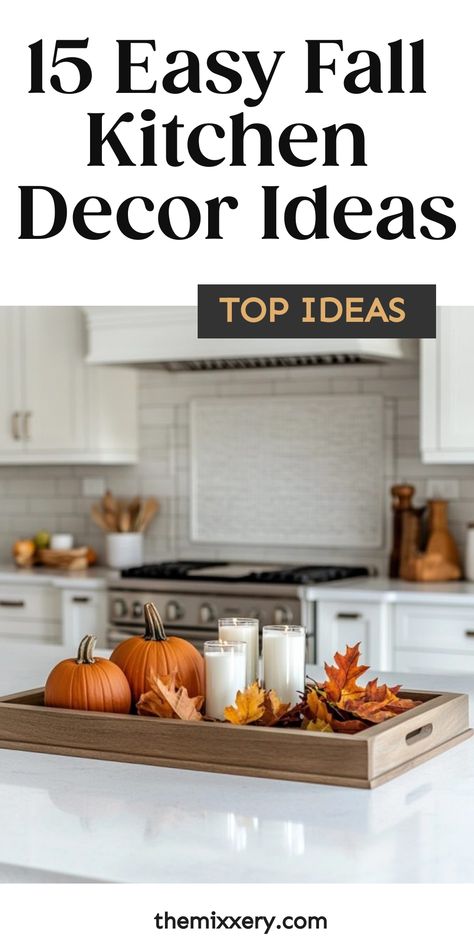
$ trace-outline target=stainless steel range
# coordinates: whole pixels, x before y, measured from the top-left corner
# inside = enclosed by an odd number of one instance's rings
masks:
[[[202,651],[204,642],[217,636],[217,621],[219,617],[232,616],[258,617],[261,629],[265,624],[300,624],[306,626],[308,638],[308,661],[315,660],[315,604],[306,600],[305,591],[309,585],[367,575],[369,571],[362,567],[320,566],[273,566],[195,561],[177,561],[146,565],[122,571],[121,577],[109,585],[109,622],[107,644],[111,647],[133,634],[141,634],[143,630],[143,607],[145,602],[153,600],[164,620],[168,631],[189,641]]]

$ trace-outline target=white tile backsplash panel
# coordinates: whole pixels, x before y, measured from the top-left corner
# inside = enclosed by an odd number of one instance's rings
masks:
[[[0,468],[0,560],[7,561],[14,538],[30,535],[43,528],[58,532],[70,524],[79,543],[88,543],[103,551],[103,536],[90,520],[89,509],[93,498],[83,496],[83,478],[103,478],[112,491],[131,496],[138,492],[158,495],[163,506],[146,537],[146,558],[153,559],[194,556],[282,562],[322,562],[371,564],[382,570],[386,569],[390,532],[390,483],[405,478],[415,485],[417,503],[426,500],[428,480],[455,480],[460,498],[449,503],[450,525],[460,546],[464,546],[466,521],[474,519],[474,465],[426,465],[421,462],[416,433],[419,408],[417,363],[385,366],[333,366],[296,369],[243,370],[175,374],[149,369],[140,369],[140,463],[135,467],[114,468],[86,466],[24,468],[20,466]],[[381,483],[385,498],[383,545],[368,550],[359,547],[297,546],[289,536],[287,546],[192,542],[190,530],[190,507],[189,406],[193,399],[239,397],[251,394],[254,401],[272,395],[290,398],[297,395],[316,397],[337,394],[375,394],[382,397],[385,407],[384,470],[373,472],[374,483]],[[351,471],[351,453],[346,451],[344,467]]]
[[[383,399],[379,395],[335,395],[213,398],[193,401],[191,407],[191,539],[196,542],[275,546],[340,547],[378,548],[383,544],[383,468],[384,464]]]

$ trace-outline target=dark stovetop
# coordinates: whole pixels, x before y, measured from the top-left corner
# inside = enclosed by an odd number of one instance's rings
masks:
[[[211,561],[168,561],[170,562],[154,563],[122,570],[121,575],[124,578],[159,580],[207,580],[227,582],[309,585],[370,575],[366,567],[356,567],[309,565],[280,565],[268,567],[245,564],[233,564]]]

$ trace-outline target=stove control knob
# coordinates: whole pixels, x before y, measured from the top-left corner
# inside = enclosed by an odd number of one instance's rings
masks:
[[[114,618],[120,619],[126,616],[127,612],[127,605],[125,600],[121,598],[113,599],[112,606],[112,610]]]
[[[141,618],[143,614],[143,607],[141,602],[137,601],[133,602],[132,611],[133,618]]]
[[[292,615],[291,610],[286,607],[282,606],[276,606],[274,610],[274,620],[275,624],[280,625],[286,625],[292,623]]]
[[[175,600],[171,600],[166,604],[165,615],[166,619],[170,622],[174,622],[179,620],[184,616],[184,611],[180,605]]]
[[[215,615],[214,611],[212,607],[209,603],[203,603],[200,607],[199,613],[200,623],[208,624],[215,621]]]

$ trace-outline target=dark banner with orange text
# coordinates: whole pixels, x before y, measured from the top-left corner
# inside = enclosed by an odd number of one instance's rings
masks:
[[[334,285],[266,284],[222,285],[206,284],[198,286],[198,334],[199,338],[363,338],[436,338],[436,288],[435,284]]]

